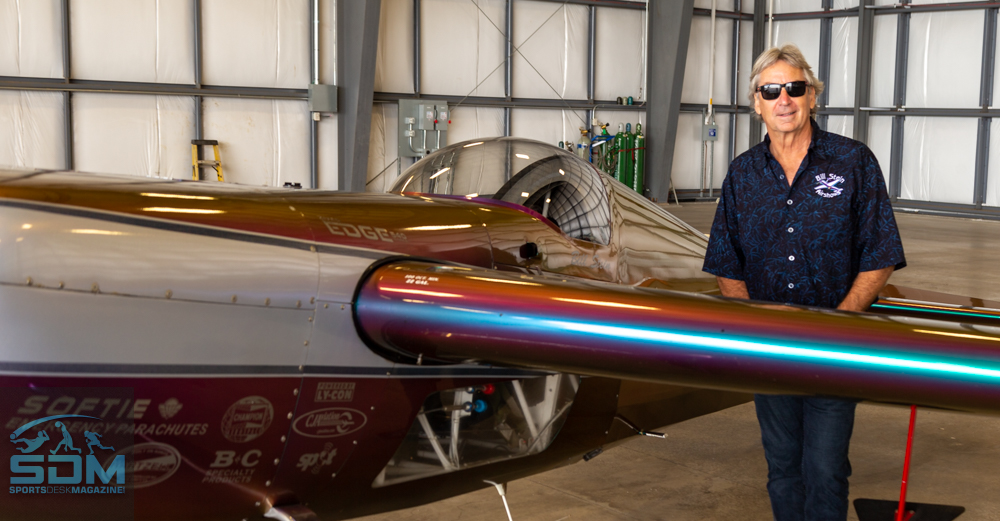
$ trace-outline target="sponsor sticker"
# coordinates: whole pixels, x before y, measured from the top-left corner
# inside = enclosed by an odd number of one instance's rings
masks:
[[[356,382],[320,382],[318,384],[315,396],[315,402],[349,402],[353,401]]]
[[[248,396],[234,403],[227,411],[220,422],[223,435],[227,440],[238,443],[243,443],[255,439],[264,433],[270,425],[273,419],[273,407],[267,399],[259,396]]]
[[[182,459],[180,453],[173,446],[163,443],[151,442],[136,445],[132,450],[135,462],[133,476],[134,488],[145,488],[164,482],[180,469]]]
[[[169,420],[174,416],[182,409],[183,405],[175,398],[171,398],[159,405],[159,411],[164,420]]]
[[[367,422],[367,417],[361,412],[354,409],[336,407],[316,410],[305,414],[295,419],[293,423],[293,430],[301,435],[312,438],[331,438],[346,435],[360,430]]]

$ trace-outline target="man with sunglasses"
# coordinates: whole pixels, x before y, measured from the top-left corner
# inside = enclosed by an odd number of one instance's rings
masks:
[[[723,296],[827,308],[860,312],[868,308],[893,271],[906,265],[900,239],[881,170],[872,152],[863,143],[821,130],[815,122],[816,99],[824,89],[797,47],[788,45],[763,52],[751,71],[751,102],[768,131],[764,141],[733,160],[723,184],[703,269],[716,276]],[[768,490],[775,520],[846,520],[848,509],[849,445],[857,402],[830,397],[794,396],[757,394],[755,401],[768,468]]]

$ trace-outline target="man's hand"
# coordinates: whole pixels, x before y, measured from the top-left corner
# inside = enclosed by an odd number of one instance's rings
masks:
[[[882,269],[864,272],[860,272],[856,278],[849,293],[837,308],[838,310],[857,311],[865,311],[875,299],[878,293],[886,284],[895,267],[891,266]]]
[[[718,285],[723,296],[727,297],[745,299],[750,299],[745,281],[735,280],[722,277],[717,277]]]

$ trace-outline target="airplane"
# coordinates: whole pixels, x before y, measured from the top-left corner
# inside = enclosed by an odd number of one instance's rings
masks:
[[[1000,411],[1000,303],[888,285],[868,314],[723,299],[712,276],[700,271],[708,238],[579,157],[540,142],[516,138],[490,138],[452,144],[420,160],[401,175],[389,193],[346,193],[54,171],[1,171],[0,185],[0,420],[10,433],[0,477],[9,486],[4,515],[12,519],[346,519],[415,506],[494,485],[503,496],[506,482],[593,457],[635,435],[662,436],[650,430],[747,402],[752,391],[815,394],[988,413]]]

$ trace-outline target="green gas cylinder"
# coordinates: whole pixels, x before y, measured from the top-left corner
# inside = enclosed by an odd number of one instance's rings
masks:
[[[619,130],[614,139],[614,146],[616,158],[615,164],[614,177],[618,181],[623,182],[626,172],[626,153],[625,133],[623,124],[619,124]]]
[[[635,163],[632,187],[638,194],[644,194],[644,173],[645,151],[645,138],[642,134],[641,129],[641,124],[637,123],[636,127],[635,146]]]
[[[625,156],[624,154],[625,163],[623,171],[623,176],[619,180],[627,186],[632,186],[634,174],[634,149],[635,135],[631,131],[631,123],[626,123],[624,136]]]

